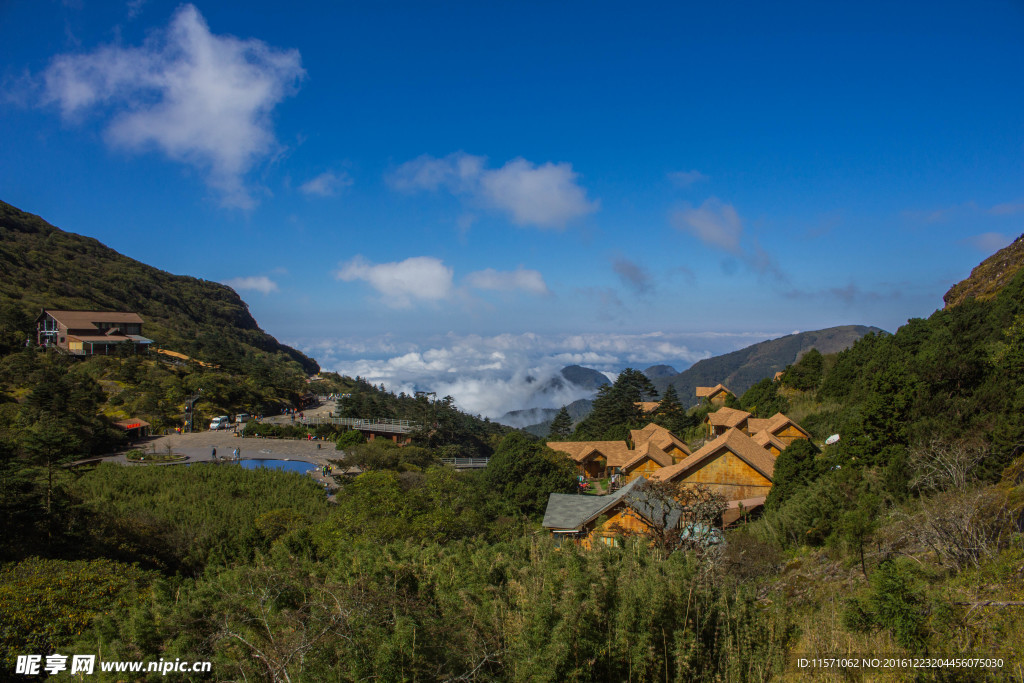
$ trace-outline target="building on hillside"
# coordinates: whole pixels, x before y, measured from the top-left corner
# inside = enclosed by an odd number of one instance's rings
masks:
[[[773,380],[775,382],[777,382],[781,380],[785,372],[781,371],[776,371],[778,372],[774,373]]]
[[[650,423],[641,430],[630,430],[630,437],[636,450],[642,445],[650,443],[671,456],[674,462],[688,456],[691,452],[688,446],[668,429],[654,423]]]
[[[717,410],[708,414],[705,420],[707,426],[708,438],[715,438],[724,434],[730,429],[737,429],[747,432],[747,422],[751,415],[751,413],[741,410],[726,407],[722,407]]]
[[[72,355],[81,356],[104,355],[115,353],[126,347],[135,352],[146,349],[153,341],[141,335],[143,319],[135,312],[85,311],[69,311],[44,309],[37,318],[37,343],[44,347],[54,347]]]
[[[713,405],[720,406],[724,406],[726,401],[727,396],[735,396],[730,390],[720,383],[712,387],[696,387],[696,397],[699,399],[706,399]]]
[[[652,423],[640,430],[632,430],[633,449],[628,443],[621,441],[550,442],[546,445],[553,450],[566,454],[576,464],[578,473],[587,478],[596,479],[618,474],[623,481],[629,481],[641,475],[647,475],[661,468],[666,467],[689,455],[690,451],[686,444],[664,427]]]
[[[703,484],[729,501],[746,500],[763,502],[772,486],[775,459],[771,453],[740,430],[733,428],[675,465],[661,469],[651,475],[652,479],[680,484]]]
[[[589,548],[597,544],[616,545],[618,537],[625,535],[648,535],[658,526],[663,525],[665,529],[679,529],[686,523],[683,509],[675,504],[669,508],[645,495],[644,491],[645,477],[637,477],[624,487],[609,495],[597,496],[551,493],[549,499],[542,526],[550,531],[558,546],[571,542]],[[720,543],[721,535],[715,528],[703,528],[690,530],[706,537],[708,543]]]
[[[594,442],[547,442],[548,447],[569,456],[576,466],[578,474],[589,479],[596,479],[619,475],[620,480],[627,482],[635,478],[672,464],[673,460],[672,456],[649,444],[637,450],[631,449],[624,441],[596,441]]]
[[[784,445],[783,448],[798,439],[805,439],[810,440],[811,436],[806,430],[785,415],[780,412],[767,419],[749,418],[746,423],[746,430],[748,434],[753,435],[763,432],[767,432]]]
[[[764,430],[758,432],[751,437],[754,442],[765,449],[775,457],[776,457],[789,445],[783,442],[768,431]]]
[[[151,425],[147,422],[138,418],[131,418],[123,420],[115,421],[113,425],[125,431],[129,440],[143,438],[149,436]]]

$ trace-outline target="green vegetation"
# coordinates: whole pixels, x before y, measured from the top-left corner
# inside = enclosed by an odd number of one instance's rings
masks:
[[[393,395],[364,381],[327,374],[307,385],[301,361],[284,351],[226,345],[217,370],[143,357],[75,359],[21,345],[32,302],[3,279],[0,301],[0,662],[7,672],[17,653],[98,652],[106,659],[210,659],[216,680],[747,681],[794,678],[792,655],[1003,655],[1004,674],[1024,665],[1024,542],[1024,271],[985,302],[972,298],[888,334],[870,334],[837,355],[807,351],[776,383],[758,376],[736,404],[763,418],[781,410],[805,425],[817,439],[838,432],[840,443],[824,447],[798,440],[779,455],[764,516],[726,532],[725,546],[670,551],[681,545],[623,536],[619,547],[556,547],[539,525],[549,494],[576,490],[568,460],[525,434],[460,413],[450,397]],[[198,410],[205,416],[286,404],[306,391],[343,394],[338,409],[343,416],[408,420],[421,426],[406,448],[326,425],[315,429],[365,472],[357,477],[339,477],[332,502],[309,476],[226,465],[67,468],[65,463],[124,442],[110,419],[138,415],[161,427],[177,423],[183,400],[203,389]],[[644,374],[629,369],[604,389],[571,438],[624,439],[652,419],[685,437],[699,436],[708,405],[685,411],[675,390],[667,388],[655,413],[644,416],[634,403],[659,396]],[[79,247],[88,273],[105,251],[6,210],[4,259],[15,242],[36,255],[17,256],[14,272],[43,265],[43,256]],[[483,471],[458,472],[437,463],[459,454],[492,456]],[[310,428],[249,424],[247,433],[302,438]],[[235,316],[231,297],[212,298],[207,322]],[[65,306],[77,300],[58,267],[47,276]],[[155,282],[138,296],[172,308]],[[835,680],[865,676],[865,671],[836,671]],[[33,241],[42,233],[55,244],[48,252]]]

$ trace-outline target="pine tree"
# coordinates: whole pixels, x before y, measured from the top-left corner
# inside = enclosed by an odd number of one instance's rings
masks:
[[[572,432],[572,420],[565,406],[562,407],[552,422],[551,425],[548,438],[552,440],[564,440],[570,436]]]

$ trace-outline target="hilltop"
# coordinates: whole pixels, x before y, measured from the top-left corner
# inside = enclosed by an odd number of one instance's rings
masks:
[[[9,344],[21,341],[34,332],[34,318],[42,308],[76,310],[132,310],[144,318],[144,334],[160,346],[229,368],[238,368],[257,358],[272,363],[296,363],[306,375],[320,371],[316,361],[281,343],[261,329],[240,296],[228,286],[214,282],[172,274],[124,256],[95,239],[60,230],[43,219],[0,201],[0,260],[5,265],[0,274],[0,334]]]
[[[867,334],[881,332],[880,328],[858,325],[846,325],[788,335],[749,346],[733,352],[699,361],[689,368],[673,376],[662,376],[651,379],[661,395],[670,384],[675,386],[681,401],[686,405],[696,404],[695,391],[697,386],[713,386],[721,382],[739,396],[759,380],[772,375],[798,360],[807,351],[814,347],[823,354],[835,353],[848,348],[856,341]]]
[[[1024,233],[1011,244],[992,255],[973,269],[969,277],[950,288],[943,298],[947,308],[961,304],[965,299],[972,297],[980,301],[988,300],[994,297],[1007,285],[1012,281],[1015,275],[1024,265]]]

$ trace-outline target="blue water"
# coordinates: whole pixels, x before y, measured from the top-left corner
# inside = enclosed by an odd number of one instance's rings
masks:
[[[238,462],[243,467],[248,469],[271,468],[303,474],[317,469],[317,465],[307,462],[292,460],[266,459],[267,460],[255,459],[243,459]]]

